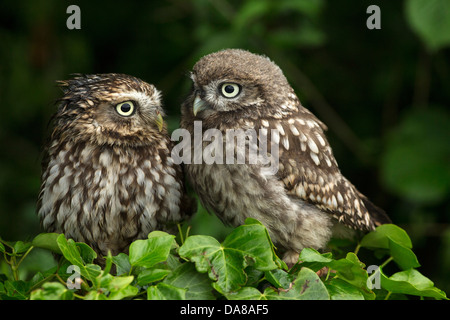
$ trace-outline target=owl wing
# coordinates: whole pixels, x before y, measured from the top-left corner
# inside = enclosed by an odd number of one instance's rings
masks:
[[[277,173],[278,178],[283,182],[288,194],[292,197],[296,197],[308,202],[329,213],[340,222],[349,227],[362,230],[372,230],[378,225],[390,222],[384,211],[373,204],[350,183],[341,173],[330,146],[324,134],[327,127],[308,110],[300,105],[297,113],[293,114],[289,119],[283,118],[279,120],[262,120],[260,126],[278,130],[279,136],[279,169]],[[272,141],[277,138],[271,136]]]

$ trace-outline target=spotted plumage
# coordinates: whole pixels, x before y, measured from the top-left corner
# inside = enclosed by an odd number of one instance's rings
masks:
[[[390,221],[385,213],[374,205],[351,184],[341,173],[324,133],[327,127],[302,105],[279,67],[266,57],[237,49],[228,49],[205,56],[196,63],[191,74],[193,90],[182,106],[182,117],[181,126],[193,133],[193,121],[201,121],[203,132],[215,128],[224,133],[230,129],[267,129],[269,142],[279,145],[277,173],[271,175],[263,163],[255,164],[187,164],[187,175],[204,206],[209,210],[216,213],[224,222],[234,225],[242,224],[246,217],[253,217],[264,223],[277,246],[286,251],[286,261],[294,258],[303,247],[324,248],[332,234],[341,225],[358,230],[369,231],[378,225]],[[229,148],[224,138],[222,142],[225,149]],[[274,128],[279,134],[270,134]],[[203,149],[209,144],[204,142]],[[263,140],[259,133],[258,140]]]
[[[110,251],[114,255],[127,250],[128,245],[135,239],[144,238],[153,230],[167,230],[192,212],[196,205],[185,193],[181,167],[174,164],[170,154],[172,146],[162,119],[161,93],[152,85],[134,77],[118,74],[79,75],[70,80],[58,82],[65,95],[58,101],[58,109],[53,118],[54,127],[45,151],[43,162],[42,183],[38,203],[38,215],[46,232],[65,233],[66,237],[89,244],[100,255],[105,255]]]

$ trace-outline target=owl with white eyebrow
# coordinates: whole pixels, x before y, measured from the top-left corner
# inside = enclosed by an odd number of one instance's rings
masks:
[[[111,73],[107,74],[81,75],[59,83],[64,95],[58,101],[58,108],[53,117],[53,129],[45,150],[42,166],[42,182],[39,195],[37,212],[43,228],[46,232],[64,233],[68,238],[87,243],[100,255],[105,256],[110,251],[112,255],[127,251],[130,243],[137,239],[146,238],[151,231],[158,230],[171,231],[173,226],[190,216],[196,210],[196,202],[186,194],[182,167],[175,164],[171,156],[172,143],[163,120],[164,113],[160,93],[155,86],[128,75]]]
[[[224,133],[230,129],[277,130],[278,135],[273,137],[279,145],[279,166],[276,174],[268,174],[263,164],[186,164],[186,171],[188,179],[206,209],[217,214],[222,221],[233,226],[242,225],[247,217],[256,218],[265,225],[274,243],[284,254],[284,260],[289,263],[295,263],[299,253],[305,247],[319,249],[324,248],[332,235],[339,229],[371,231],[378,225],[391,222],[384,211],[376,206],[357,190],[353,184],[342,175],[324,133],[326,126],[301,104],[280,68],[267,57],[239,49],[227,49],[204,56],[194,65],[191,75],[194,87],[182,106],[181,127],[193,133],[194,121],[201,121],[203,131],[217,129]],[[227,148],[225,138],[223,144]]]

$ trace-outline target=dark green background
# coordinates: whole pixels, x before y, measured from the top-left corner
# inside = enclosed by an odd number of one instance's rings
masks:
[[[131,74],[155,85],[162,91],[170,129],[177,128],[180,106],[190,87],[188,72],[201,56],[227,47],[237,47],[267,55],[281,67],[304,105],[329,126],[328,136],[341,170],[363,193],[388,212],[393,221],[409,233],[422,266],[419,270],[444,291],[450,292],[450,111],[450,38],[450,6],[447,0],[367,1],[260,0],[254,1],[210,0],[164,0],[133,3],[129,1],[1,1],[0,8],[0,235],[4,240],[30,240],[41,231],[35,212],[35,204],[40,182],[40,151],[49,129],[46,125],[55,109],[54,100],[62,94],[55,85],[55,80],[68,78],[73,73],[97,73],[114,72]],[[191,221],[192,233],[209,234],[221,237],[227,232],[215,218],[201,210]],[[81,9],[81,30],[68,30],[66,26],[66,7],[76,3]],[[377,4],[381,10],[381,30],[369,30],[366,26],[367,6]]]

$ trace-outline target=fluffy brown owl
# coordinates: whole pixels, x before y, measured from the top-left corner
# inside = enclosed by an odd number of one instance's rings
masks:
[[[284,260],[289,263],[294,263],[303,247],[324,248],[332,235],[338,229],[372,230],[377,225],[389,222],[389,218],[354,187],[341,173],[325,136],[326,126],[302,105],[279,67],[266,57],[237,49],[228,49],[205,56],[196,63],[191,74],[193,90],[182,106],[181,127],[194,134],[194,122],[201,125],[202,134],[217,128],[222,134],[212,139],[203,137],[203,151],[214,141],[223,147],[222,155],[232,153],[236,154],[246,152],[239,149],[239,145],[227,142],[226,131],[241,129],[245,132],[252,130],[257,133],[256,139],[247,138],[245,148],[251,143],[260,149],[266,138],[270,143],[265,147],[270,151],[270,145],[279,145],[276,156],[277,171],[268,170],[268,165],[262,161],[252,163],[224,162],[188,164],[186,168],[188,178],[203,204],[208,210],[216,213],[224,222],[235,226],[243,223],[248,216],[257,219],[266,226],[276,246],[285,252]],[[250,159],[247,151],[245,160]],[[192,144],[192,154],[196,146]],[[349,228],[337,228],[342,225]]]
[[[195,205],[185,193],[182,170],[179,165],[175,165],[171,156],[172,145],[162,118],[161,94],[154,86],[134,77],[121,74],[95,74],[75,77],[71,80],[58,82],[64,93],[53,119],[54,127],[46,149],[43,164],[42,182],[38,203],[38,215],[46,232],[65,233],[66,237],[88,243],[99,255],[106,255],[109,249],[113,255],[127,250],[128,245],[135,239],[144,238],[153,230],[166,230],[193,212]]]

